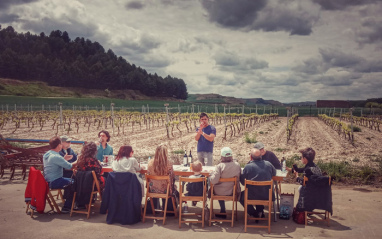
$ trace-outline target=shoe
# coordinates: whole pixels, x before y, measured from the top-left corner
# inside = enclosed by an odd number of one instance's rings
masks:
[[[192,206],[196,206],[197,205],[197,201],[192,201]]]
[[[67,214],[71,212],[71,209],[63,207],[61,210],[62,215],[63,214]]]
[[[87,208],[84,206],[77,206],[77,205],[72,209],[76,211],[78,210],[82,210]]]
[[[227,215],[215,214],[215,217],[222,218],[222,219],[226,219],[227,217]]]

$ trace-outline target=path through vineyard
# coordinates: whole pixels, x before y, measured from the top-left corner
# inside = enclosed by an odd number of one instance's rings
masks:
[[[217,135],[215,142],[214,161],[217,162],[219,158],[220,149],[225,146],[229,146],[233,149],[234,155],[240,162],[245,162],[249,160],[249,153],[252,145],[244,142],[244,132],[248,132],[250,136],[255,132],[258,140],[265,144],[267,149],[271,150],[280,158],[284,156],[287,157],[297,154],[299,149],[310,146],[316,150],[317,159],[330,160],[353,160],[357,158],[356,163],[361,165],[369,161],[373,157],[381,157],[382,153],[380,146],[382,142],[382,133],[362,126],[362,132],[355,133],[355,146],[338,134],[323,122],[314,117],[300,117],[296,122],[293,128],[292,136],[288,143],[286,141],[286,130],[287,118],[281,116],[279,119],[258,124],[239,133],[234,136],[230,137],[230,130],[227,131],[227,140],[223,140],[224,132],[224,123],[216,125]],[[166,130],[164,126],[155,126],[148,130],[143,126],[135,125],[133,132],[131,126],[125,128],[124,134],[117,135],[117,128],[110,143],[113,147],[116,154],[119,147],[124,144],[132,144],[137,158],[143,159],[154,155],[155,147],[162,143],[168,144],[171,151],[186,149],[188,154],[191,149],[194,157],[196,157],[196,143],[194,130],[188,132],[183,122],[180,127],[181,134],[175,127],[170,139],[167,138]],[[56,132],[47,125],[41,132],[38,127],[31,130],[23,124],[16,132],[12,134],[14,127],[9,124],[1,133],[4,137],[15,138],[42,139],[50,139]],[[93,125],[88,133],[87,127],[80,127],[79,133],[70,130],[69,135],[76,140],[93,141],[97,140],[97,129]],[[77,151],[81,150],[79,145],[72,146]],[[112,131],[109,125],[107,130]]]

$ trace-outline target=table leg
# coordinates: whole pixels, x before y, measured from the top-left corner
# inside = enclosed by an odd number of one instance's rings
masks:
[[[280,211],[279,204],[279,197],[278,182],[276,179],[274,182],[274,185],[276,193],[276,198],[275,198],[277,205],[277,210]],[[273,212],[274,210],[274,222],[277,222],[276,208],[275,203],[273,203],[274,208]]]

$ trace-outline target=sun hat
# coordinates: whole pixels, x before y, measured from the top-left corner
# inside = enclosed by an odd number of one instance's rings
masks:
[[[224,157],[232,157],[232,151],[229,147],[225,147],[221,149],[221,156]]]
[[[254,148],[259,149],[259,150],[264,148],[264,144],[261,142],[256,142],[258,143],[254,144]]]
[[[72,141],[72,138],[68,137],[70,136],[64,135],[60,137],[62,142],[68,142]]]

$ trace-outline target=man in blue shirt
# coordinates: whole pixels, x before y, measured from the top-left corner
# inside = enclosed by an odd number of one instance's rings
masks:
[[[97,149],[97,153],[96,158],[101,162],[103,162],[103,156],[106,155],[113,155],[113,149],[107,142],[111,141],[110,140],[110,135],[108,131],[104,130],[103,130],[98,133],[99,140]]]
[[[67,161],[70,163],[77,161],[77,154],[71,148],[71,140],[73,139],[65,135],[63,135],[62,137],[61,135],[62,150],[58,153],[63,157],[66,155],[72,155],[73,157],[69,160]],[[71,170],[63,169],[63,177],[67,178],[71,178],[73,173],[73,171]]]
[[[216,128],[213,126],[208,124],[208,119],[209,121],[208,115],[205,113],[201,113],[200,116],[200,125],[201,126],[196,129],[196,133],[195,140],[198,141],[197,148],[197,150],[198,160],[202,162],[203,165],[212,166],[213,160],[213,145],[214,139],[216,136]],[[205,158],[207,158],[207,164],[205,164]]]
[[[63,178],[63,169],[72,169],[76,166],[77,162],[69,163],[68,160],[72,159],[73,155],[65,155],[63,158],[59,153],[62,148],[62,144],[60,138],[56,136],[50,139],[49,143],[51,150],[44,154],[43,158],[44,172],[44,176],[49,185],[50,189],[63,189],[66,185],[70,184],[71,180],[70,178]],[[66,213],[70,212],[72,201],[71,197],[66,200],[62,209],[62,213]]]

